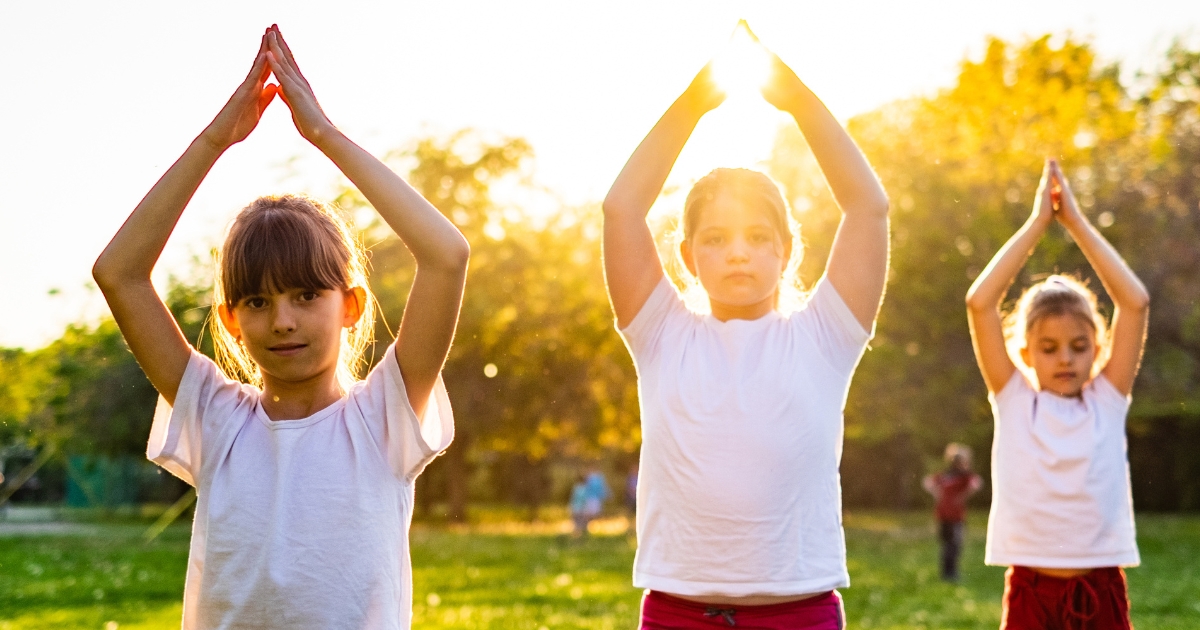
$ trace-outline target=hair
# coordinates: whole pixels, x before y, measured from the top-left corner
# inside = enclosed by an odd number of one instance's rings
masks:
[[[953,463],[957,458],[961,457],[968,461],[972,460],[972,450],[966,445],[959,443],[949,443],[945,448],[943,459],[948,464]]]
[[[217,256],[214,304],[224,304],[229,310],[246,297],[265,292],[278,292],[293,288],[346,291],[359,286],[365,293],[362,316],[350,330],[343,330],[337,372],[338,384],[347,389],[357,380],[367,346],[373,341],[376,302],[367,283],[367,261],[365,249],[351,233],[346,223],[332,208],[317,200],[301,195],[261,196],[242,210],[231,223],[224,243]],[[211,325],[216,360],[229,377],[262,387],[262,377],[259,367],[242,345],[214,315]]]
[[[1100,312],[1096,294],[1078,279],[1068,275],[1055,274],[1026,289],[1018,299],[1011,313],[1005,318],[1004,331],[1009,351],[1017,365],[1024,364],[1019,359],[1021,349],[1027,346],[1026,338],[1038,321],[1048,317],[1069,315],[1077,318],[1090,326],[1094,330],[1097,350],[1093,368],[1103,364],[1102,360],[1109,350],[1109,334],[1107,321]]]
[[[677,233],[677,242],[688,241],[693,238],[702,213],[719,196],[730,196],[752,207],[763,211],[785,245],[792,244],[792,250],[779,283],[776,296],[776,308],[786,311],[795,310],[804,302],[805,292],[797,273],[803,256],[803,245],[799,238],[800,226],[793,218],[790,207],[777,183],[763,172],[742,168],[717,168],[697,181],[687,195]],[[685,283],[685,294],[692,308],[707,309],[708,303],[702,287],[696,277],[686,273],[681,275]]]

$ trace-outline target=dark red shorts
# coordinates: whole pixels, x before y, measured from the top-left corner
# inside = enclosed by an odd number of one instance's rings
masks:
[[[1125,574],[1122,569],[1115,567],[1095,569],[1084,575],[1071,578],[1057,578],[1038,573],[1026,567],[1014,566],[1006,571],[1001,630],[1131,630]]]
[[[741,630],[843,630],[845,616],[840,596],[834,591],[797,601],[777,604],[746,606],[703,604],[648,590],[642,601],[641,630],[685,630],[735,627]]]

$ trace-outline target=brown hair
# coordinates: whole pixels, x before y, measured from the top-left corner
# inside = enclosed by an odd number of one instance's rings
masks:
[[[1026,346],[1026,337],[1038,321],[1047,317],[1068,315],[1076,317],[1094,329],[1097,348],[1095,366],[1103,365],[1102,355],[1106,355],[1109,348],[1109,334],[1107,321],[1099,311],[1097,295],[1081,281],[1071,276],[1055,274],[1025,290],[1017,301],[1011,313],[1005,318],[1004,331],[1010,352],[1019,358],[1019,350]],[[1024,362],[1017,361],[1018,366]]]
[[[800,306],[804,293],[798,277],[798,270],[803,254],[803,248],[799,238],[799,226],[792,218],[789,205],[783,196],[779,185],[767,175],[755,170],[740,168],[716,168],[695,183],[687,195],[679,228],[679,240],[686,241],[693,237],[700,220],[701,212],[720,196],[727,195],[744,202],[749,206],[763,210],[782,241],[793,245],[791,257],[786,264],[777,295],[777,306],[790,310]],[[700,290],[698,281],[693,278],[688,287],[689,292]]]
[[[337,372],[339,383],[346,389],[356,380],[365,350],[372,340],[375,314],[375,302],[367,284],[365,250],[339,215],[320,201],[301,195],[261,196],[241,211],[233,221],[217,258],[214,302],[230,309],[246,297],[265,292],[277,292],[292,288],[320,290],[346,290],[361,286],[366,296],[362,316],[354,327],[343,333]],[[222,324],[211,324],[217,361],[230,377],[261,386],[261,372],[247,351]]]

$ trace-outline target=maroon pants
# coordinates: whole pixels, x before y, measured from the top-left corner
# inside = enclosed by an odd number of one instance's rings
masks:
[[[1045,575],[1025,567],[1013,566],[1006,571],[1001,630],[1132,630],[1125,576],[1122,569],[1115,567],[1095,569],[1084,575],[1070,578],[1058,578]]]
[[[797,601],[777,604],[745,606],[741,605],[713,605],[694,602],[654,591],[648,591],[643,599],[640,630],[698,630],[735,627],[745,630],[842,630],[844,626],[844,612],[840,596],[834,591]]]

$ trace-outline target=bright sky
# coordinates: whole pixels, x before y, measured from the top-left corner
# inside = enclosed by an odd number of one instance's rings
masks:
[[[175,3],[141,0],[116,2],[0,2],[0,110],[5,121],[0,158],[0,346],[37,347],[57,337],[67,322],[91,320],[106,311],[98,292],[86,288],[92,262],[137,202],[219,109],[250,67],[264,26],[279,22],[326,112],[351,138],[378,155],[423,135],[468,127],[529,139],[537,153],[536,178],[570,204],[599,200],[636,144],[707,59],[720,50],[741,17],[844,119],[892,100],[950,86],[962,58],[979,56],[988,33],[1010,39],[1069,31],[1090,39],[1105,58],[1123,60],[1127,69],[1152,65],[1176,35],[1194,42],[1200,23],[1200,3],[1193,0],[964,2],[960,0],[820,1],[768,1],[444,2],[235,2]],[[285,108],[277,101],[252,137],[230,150],[202,185],[167,247],[158,272],[188,272],[192,255],[206,256],[233,213],[259,194],[290,191],[328,193],[339,179],[336,171],[294,132]],[[745,100],[706,117],[671,178],[682,187],[714,166],[751,163],[768,153],[779,116],[766,104]]]

